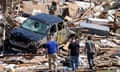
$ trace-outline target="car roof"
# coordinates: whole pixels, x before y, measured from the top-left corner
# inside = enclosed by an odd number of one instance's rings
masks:
[[[30,17],[32,19],[37,20],[50,25],[53,24],[58,23],[63,21],[64,20],[54,15],[51,15],[43,13],[39,13],[35,15]]]

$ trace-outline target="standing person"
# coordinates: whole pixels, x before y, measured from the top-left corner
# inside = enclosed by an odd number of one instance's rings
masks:
[[[54,15],[57,8],[57,3],[54,1],[53,0],[49,10],[49,14]]]
[[[49,40],[46,45],[47,50],[48,54],[49,65],[49,69],[53,69],[52,66],[53,64],[54,70],[57,70],[57,61],[56,63],[58,49],[58,44],[55,40],[55,39],[53,35],[50,35]]]
[[[74,70],[75,72],[78,68],[79,58],[79,48],[80,48],[79,44],[78,40],[79,42],[78,37],[75,37],[75,39],[74,37],[68,47],[69,49],[70,57],[72,65],[73,72]]]
[[[92,39],[92,36],[88,36],[88,40],[87,40],[85,45],[86,47],[85,48],[87,52],[87,56],[89,65],[89,69],[93,69],[94,63],[94,59],[95,49],[95,45]]]

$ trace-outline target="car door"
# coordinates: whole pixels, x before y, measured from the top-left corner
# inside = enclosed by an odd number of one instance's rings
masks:
[[[49,33],[49,34],[53,34],[55,36],[56,40],[59,44],[61,44],[67,40],[68,35],[67,31],[63,22],[59,22],[61,23],[57,23],[51,26]]]

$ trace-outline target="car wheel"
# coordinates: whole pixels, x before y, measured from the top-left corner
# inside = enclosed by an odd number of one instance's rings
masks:
[[[33,46],[30,46],[29,48],[29,52],[33,54],[36,54],[37,52],[37,48]]]
[[[9,40],[7,38],[4,42],[3,46],[5,51],[6,52],[10,52],[11,51],[10,46]]]

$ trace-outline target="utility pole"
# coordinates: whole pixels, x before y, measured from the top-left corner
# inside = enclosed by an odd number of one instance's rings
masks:
[[[6,25],[7,23],[6,18],[8,15],[8,10],[9,12],[8,7],[11,8],[12,4],[11,5],[12,0],[0,0],[0,3],[2,7],[2,12],[4,17],[3,22],[3,36],[2,40],[3,44],[3,50],[0,56],[3,56],[5,51],[4,43],[6,36]]]
[[[6,8],[7,8],[6,4],[6,0],[0,0],[0,3],[2,12],[2,16],[5,16],[6,14]],[[3,39],[2,37],[3,48],[1,49],[3,49],[0,55],[1,56],[3,56],[4,52],[4,39],[5,41],[4,37],[5,38],[4,34],[5,36],[5,28],[4,30],[5,26],[4,22],[3,21],[0,25],[1,25],[3,29],[2,28],[3,32]]]
[[[12,8],[12,1],[14,0],[0,0],[0,3],[2,7],[2,11],[3,15],[5,15],[6,16],[8,11],[8,7],[9,7],[11,12]]]
[[[0,0],[0,2],[2,9],[3,15],[6,11],[6,0]]]

